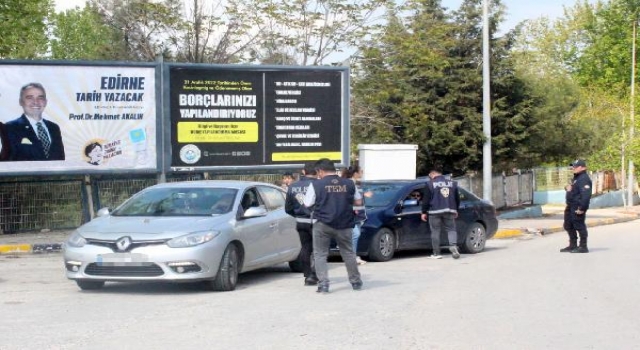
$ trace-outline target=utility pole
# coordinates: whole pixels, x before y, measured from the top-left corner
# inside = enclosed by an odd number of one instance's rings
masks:
[[[489,4],[490,0],[483,0],[483,133],[485,137],[485,141],[483,145],[483,198],[493,203],[492,196],[492,159],[491,136],[491,120],[490,81],[490,58],[489,35]]]
[[[637,25],[638,20],[636,16],[633,23],[632,52],[631,82],[630,93],[630,119],[629,142],[632,143],[634,138],[635,120],[635,77],[636,55],[636,47]],[[634,168],[633,159],[630,155],[629,159],[628,172],[628,178],[627,185],[628,189],[627,204],[632,207],[633,204],[633,195],[635,187],[634,176]]]

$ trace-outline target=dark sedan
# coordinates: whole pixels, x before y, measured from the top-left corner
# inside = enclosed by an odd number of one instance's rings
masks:
[[[431,245],[429,225],[420,219],[421,211],[421,201],[411,194],[422,193],[426,180],[394,180],[392,181],[376,181],[364,182],[362,186],[365,194],[365,205],[367,209],[367,219],[363,226],[357,249],[358,255],[367,256],[370,261],[388,261],[393,257],[395,252],[400,250],[431,249]],[[461,203],[457,220],[458,244],[462,252],[475,254],[484,250],[486,241],[496,233],[498,226],[495,207],[464,189],[460,189]],[[441,236],[441,242],[443,246],[448,245],[448,237],[444,232]]]

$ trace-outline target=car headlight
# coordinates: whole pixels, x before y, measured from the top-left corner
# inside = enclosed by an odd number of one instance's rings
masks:
[[[77,248],[82,247],[88,242],[86,240],[79,232],[75,231],[68,239],[66,243],[68,246]]]
[[[174,238],[167,242],[167,245],[172,248],[179,248],[190,247],[202,244],[212,240],[216,237],[222,232],[218,231],[208,230],[206,231],[201,231],[192,233],[182,236]]]

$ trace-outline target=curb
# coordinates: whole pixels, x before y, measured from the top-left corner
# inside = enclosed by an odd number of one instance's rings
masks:
[[[62,251],[63,243],[44,243],[42,244],[14,244],[0,245],[0,255],[13,254],[39,254],[54,253],[58,253]]]
[[[518,237],[527,234],[536,234],[545,235],[565,231],[563,226],[554,226],[547,228],[521,228],[499,229],[493,237],[493,239],[504,239]],[[621,218],[613,218],[593,220],[587,220],[586,225],[588,227],[592,227],[608,225],[632,221],[639,219],[640,215],[636,214],[632,216]]]

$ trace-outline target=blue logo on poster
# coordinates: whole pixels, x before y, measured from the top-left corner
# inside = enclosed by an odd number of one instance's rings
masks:
[[[143,129],[135,129],[130,131],[130,136],[131,140],[133,143],[137,143],[145,141],[146,138],[145,133]]]

